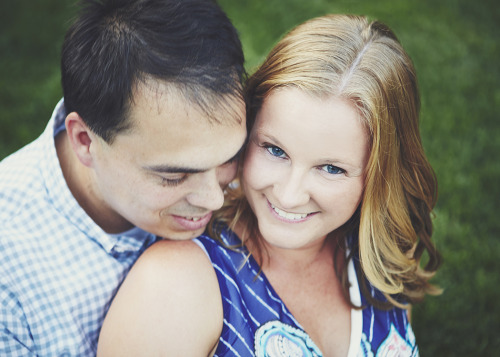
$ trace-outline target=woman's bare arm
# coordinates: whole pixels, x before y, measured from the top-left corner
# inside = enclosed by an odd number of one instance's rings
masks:
[[[216,274],[206,254],[194,243],[190,241],[184,242],[160,241],[147,250],[133,267],[114,300],[103,325],[99,339],[98,356],[209,356],[216,346],[222,329],[223,319],[222,303]]]

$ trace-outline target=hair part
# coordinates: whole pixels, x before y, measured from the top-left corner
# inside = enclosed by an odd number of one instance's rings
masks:
[[[440,265],[440,256],[431,240],[432,230],[431,212],[437,200],[437,180],[423,150],[418,126],[420,101],[415,70],[411,60],[392,31],[385,25],[362,16],[328,15],[313,19],[293,29],[275,46],[259,69],[248,79],[245,90],[245,98],[247,105],[247,127],[249,134],[263,102],[272,91],[282,87],[294,87],[318,98],[336,97],[349,100],[357,109],[370,135],[370,156],[365,172],[365,187],[361,204],[356,214],[337,231],[358,237],[358,247],[353,247],[356,254],[352,259],[359,259],[363,277],[384,294],[389,304],[372,297],[364,278],[360,280],[362,291],[369,302],[377,306],[405,306],[402,302],[418,302],[427,294],[437,294],[439,290],[428,282]],[[235,225],[237,220],[248,226],[243,239],[260,239],[256,220],[241,190],[231,194],[225,207],[219,216]],[[347,261],[340,274],[345,296],[348,296]],[[423,253],[427,253],[427,265],[421,268]]]
[[[61,64],[63,89],[66,111],[78,113],[92,130],[106,141],[110,143],[117,134],[133,125],[128,116],[134,95],[140,86],[153,79],[176,87],[179,93],[205,113],[208,120],[218,121],[215,110],[225,106],[231,99],[242,100],[242,83],[246,76],[243,65],[244,59],[241,44],[236,30],[220,7],[212,0],[83,0],[80,14],[68,31],[63,44]]]

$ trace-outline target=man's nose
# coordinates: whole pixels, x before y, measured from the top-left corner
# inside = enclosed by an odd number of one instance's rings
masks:
[[[224,196],[223,187],[219,181],[217,173],[217,169],[213,169],[198,174],[197,181],[191,193],[187,197],[188,202],[193,206],[203,208],[209,211],[214,211],[222,207],[224,200]]]

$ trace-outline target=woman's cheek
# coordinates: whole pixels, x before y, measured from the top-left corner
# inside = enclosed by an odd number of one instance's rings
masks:
[[[261,189],[265,187],[270,184],[277,168],[275,163],[267,157],[264,152],[260,152],[261,150],[252,149],[248,153],[244,163],[243,172],[243,179],[247,185],[255,189]]]

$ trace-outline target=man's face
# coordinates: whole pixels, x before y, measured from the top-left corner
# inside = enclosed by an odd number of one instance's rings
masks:
[[[211,212],[220,208],[224,199],[223,190],[236,174],[238,154],[246,138],[245,111],[243,102],[234,101],[231,110],[221,110],[215,113],[223,124],[213,123],[195,106],[179,96],[163,90],[152,90],[143,86],[134,97],[130,114],[132,129],[119,134],[112,143],[108,144],[95,135],[90,148],[93,158],[94,188],[97,197],[106,208],[103,215],[107,216],[105,231],[120,232],[135,226],[162,237],[177,240],[194,238],[203,232],[211,216]],[[239,115],[240,124],[228,116]]]

